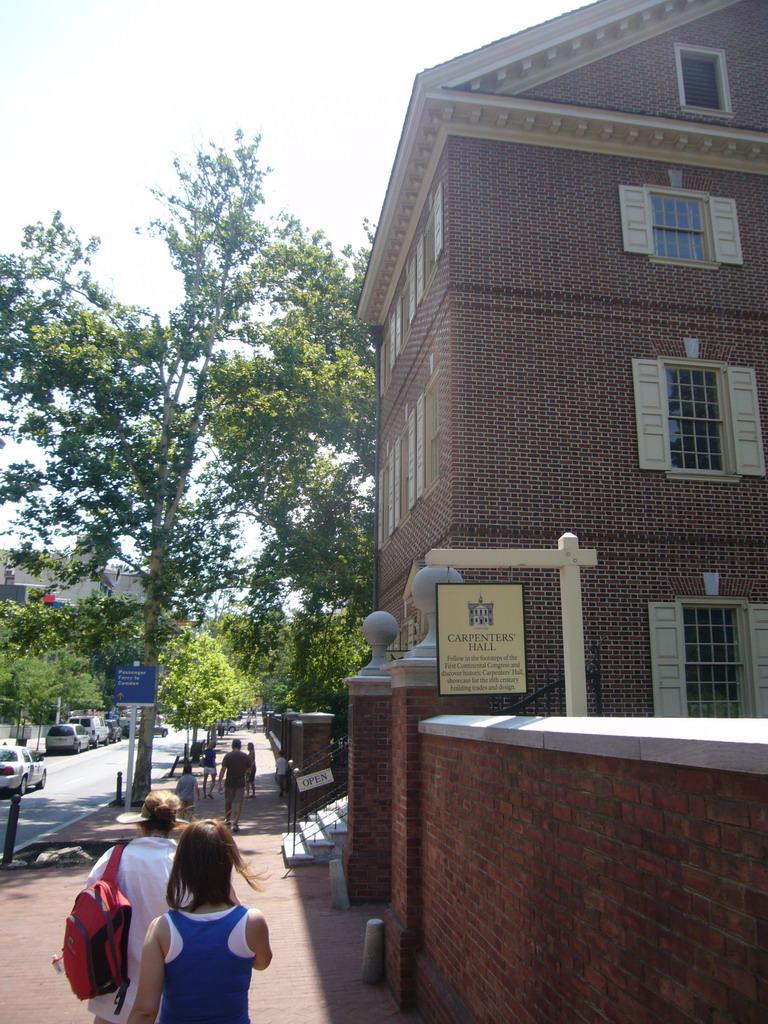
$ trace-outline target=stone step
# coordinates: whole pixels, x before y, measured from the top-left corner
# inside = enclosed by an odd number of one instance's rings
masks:
[[[283,857],[287,867],[313,863],[325,863],[337,856],[347,834],[347,800],[342,800],[313,814],[310,819],[299,822],[297,834],[286,833],[283,837]]]
[[[301,833],[285,833],[282,838],[282,847],[284,863],[289,867],[313,863],[316,860],[314,854],[308,849]]]

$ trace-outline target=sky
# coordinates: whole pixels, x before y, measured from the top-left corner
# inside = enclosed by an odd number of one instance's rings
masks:
[[[143,305],[162,317],[182,299],[179,280],[170,267],[162,241],[137,233],[163,212],[150,190],[174,190],[174,158],[189,162],[196,148],[212,142],[228,147],[238,128],[248,137],[261,136],[261,165],[272,169],[265,182],[265,219],[284,210],[298,217],[308,229],[323,231],[337,249],[366,244],[363,220],[378,221],[414,81],[419,72],[581,6],[578,0],[540,0],[534,7],[508,0],[392,0],[371,6],[350,0],[271,2],[249,0],[0,0],[0,137],[4,151],[0,166],[0,252],[18,251],[24,225],[49,222],[57,209],[82,240],[98,235],[102,244],[94,265],[95,277],[123,303]],[[29,452],[9,443],[0,452],[0,467]],[[12,509],[0,507],[0,545],[11,540],[6,528]]]
[[[363,219],[377,222],[416,73],[580,6],[577,0],[541,0],[533,7],[507,0],[394,0],[369,6],[349,0],[274,2],[225,0],[0,0],[0,135],[5,152],[0,165],[0,189],[4,199],[0,230],[1,251],[17,250],[24,225],[49,220],[56,209],[82,239],[97,235],[103,240],[96,274],[123,302],[143,304],[162,315],[181,297],[161,242],[135,234],[161,212],[149,189],[174,186],[173,158],[189,159],[195,147],[212,142],[228,146],[238,127],[249,137],[260,135],[262,165],[273,169],[266,181],[267,212],[290,211],[309,228],[323,230],[337,248],[364,245]]]

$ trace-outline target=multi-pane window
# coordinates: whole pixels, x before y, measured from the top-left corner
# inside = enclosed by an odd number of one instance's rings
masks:
[[[707,258],[703,205],[701,201],[661,194],[651,194],[651,201],[654,251],[655,255],[669,258],[702,261]]]
[[[743,669],[737,612],[735,608],[692,605],[683,608],[685,656],[685,677],[688,717],[739,717],[743,714],[741,691]]]
[[[427,393],[426,421],[428,441],[427,454],[426,481],[427,487],[439,476],[440,463],[440,419],[439,415],[437,382],[433,381]]]
[[[666,367],[669,439],[672,469],[683,469],[719,472],[723,470],[723,447],[722,438],[723,424],[719,391],[719,375],[715,370],[675,365]]]
[[[626,252],[644,254],[656,260],[682,261],[695,265],[742,264],[743,260],[735,200],[689,189],[654,186],[623,186],[619,187],[624,248]]]
[[[404,429],[382,456],[382,464],[378,481],[378,538],[381,547],[407,516],[418,500],[438,477],[440,465],[440,425],[437,401],[439,376],[435,372],[430,379],[424,392],[418,396],[415,406],[406,417]]]
[[[758,392],[755,371],[750,367],[737,367],[691,357],[686,359],[636,359],[632,361],[634,381],[639,464],[642,469],[725,477],[729,475],[765,476],[765,464]]]
[[[392,377],[393,367],[408,337],[410,326],[416,316],[417,309],[428,287],[443,248],[443,190],[440,182],[430,198],[430,207],[424,229],[417,239],[413,253],[402,278],[402,290],[393,303],[386,321],[386,336],[382,348],[382,357],[380,366],[379,389],[382,394]]]

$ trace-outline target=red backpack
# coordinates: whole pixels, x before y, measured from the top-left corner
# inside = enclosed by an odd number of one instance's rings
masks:
[[[130,980],[127,976],[127,942],[132,911],[131,904],[118,886],[117,869],[123,850],[123,845],[116,845],[113,850],[101,879],[93,883],[79,893],[66,923],[62,959],[64,971],[76,996],[83,1001],[98,995],[115,992],[115,1013],[120,1012]]]

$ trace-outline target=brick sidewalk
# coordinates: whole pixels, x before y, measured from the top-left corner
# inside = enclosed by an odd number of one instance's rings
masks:
[[[241,734],[243,746],[252,739],[257,753],[257,797],[245,800],[237,841],[243,855],[265,877],[265,892],[255,894],[238,878],[235,885],[241,901],[261,907],[269,924],[274,959],[268,971],[254,974],[250,991],[250,1015],[255,1024],[422,1024],[419,1014],[398,1012],[386,985],[365,985],[360,982],[366,921],[383,914],[383,905],[354,906],[345,912],[331,909],[330,876],[327,864],[285,870],[280,850],[287,812],[273,785],[274,760],[263,733]],[[4,955],[0,959],[0,1024],[92,1024],[92,1016],[72,995],[65,977],[51,968],[51,957],[61,949],[64,921],[88,873],[88,868],[55,868],[0,871],[0,901]],[[115,824],[118,809],[106,807],[51,837],[56,842],[129,839],[136,834],[134,827]],[[217,792],[214,799],[199,803],[198,816],[221,816],[224,800]],[[231,737],[218,741],[219,761],[230,745]],[[157,779],[154,788],[163,788]]]

